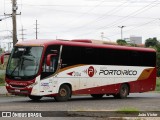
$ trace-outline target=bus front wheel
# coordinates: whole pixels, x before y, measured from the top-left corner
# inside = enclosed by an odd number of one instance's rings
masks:
[[[69,86],[64,84],[65,85],[61,85],[61,86],[57,95],[57,96],[54,97],[57,102],[63,102],[68,100],[71,96],[71,90]]]
[[[31,100],[36,101],[40,100],[42,97],[43,96],[36,96],[30,95],[28,96]]]
[[[126,84],[122,84],[121,86],[118,94],[116,94],[112,95],[116,98],[118,98],[122,99],[127,97],[129,93],[129,86]]]

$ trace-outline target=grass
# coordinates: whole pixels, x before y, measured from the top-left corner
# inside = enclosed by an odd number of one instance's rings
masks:
[[[6,70],[6,66],[8,61],[8,56],[5,56],[4,60],[4,64],[1,64],[0,66],[0,70],[4,70],[5,71]],[[4,86],[5,84],[5,79],[4,81],[5,77],[5,73],[0,73],[0,86]]]
[[[4,81],[5,77],[5,72],[1,72],[0,75],[0,86],[4,86],[5,80]],[[6,67],[6,65],[0,65],[0,70],[1,70],[5,71]]]
[[[5,83],[4,78],[5,78],[5,74],[0,74],[0,86],[4,86]]]
[[[120,109],[116,111],[116,113],[127,114],[132,114],[139,113],[139,110],[137,108],[129,107],[123,107],[125,108],[120,108]]]
[[[157,78],[156,85],[156,91],[160,91],[160,78]]]

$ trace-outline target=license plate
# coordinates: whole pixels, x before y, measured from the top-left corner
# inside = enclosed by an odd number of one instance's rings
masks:
[[[15,92],[20,92],[20,90],[16,89],[15,88]]]

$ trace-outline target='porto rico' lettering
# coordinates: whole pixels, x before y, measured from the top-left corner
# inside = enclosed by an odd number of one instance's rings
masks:
[[[100,70],[99,75],[103,74],[104,75],[130,75],[134,76],[137,75],[137,71],[135,70],[109,70],[105,69],[107,70],[104,69],[102,70]]]

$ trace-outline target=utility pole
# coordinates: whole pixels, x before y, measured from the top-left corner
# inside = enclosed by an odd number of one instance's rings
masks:
[[[103,31],[102,33],[101,31],[101,38],[103,42],[104,35]]]
[[[121,40],[123,40],[123,30],[122,29],[127,26],[119,26],[117,27],[121,28]]]
[[[12,16],[13,30],[13,44],[15,45],[16,44],[18,40],[17,39],[17,34],[16,21],[16,10],[19,8],[15,5],[17,4],[16,1],[17,0],[12,0]]]
[[[16,15],[21,15],[21,12],[20,14],[16,14],[17,8],[18,10],[17,4],[17,0],[12,0],[12,14],[5,14],[4,12],[4,15],[7,15],[12,16],[13,32],[12,31],[13,42],[13,46],[17,43],[18,39],[17,38],[17,30],[16,19]]]
[[[25,39],[24,36],[25,35],[24,32],[26,29],[23,29],[23,25],[21,31],[20,29],[21,33],[21,35],[20,33],[22,41]]]
[[[0,20],[1,21],[6,19],[12,17],[11,14],[10,16],[2,18]]]
[[[38,28],[37,19],[36,21],[36,25],[35,23],[36,27],[35,30],[36,28],[36,39],[38,39]]]
[[[109,37],[104,36],[104,32],[101,32],[101,38],[103,42],[104,38],[109,40],[110,41],[112,40],[108,38]]]
[[[11,52],[11,48],[10,50],[12,42],[8,42],[7,45],[8,43],[8,52]]]

